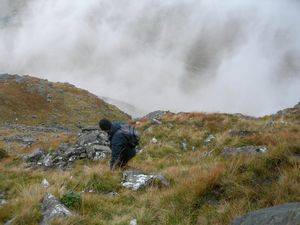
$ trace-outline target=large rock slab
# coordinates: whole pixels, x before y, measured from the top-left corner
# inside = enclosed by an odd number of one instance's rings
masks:
[[[122,186],[131,190],[136,191],[144,189],[145,187],[150,185],[156,183],[163,186],[169,186],[169,183],[164,176],[160,175],[152,175],[154,174],[147,175],[139,171],[124,171],[123,173],[123,177]]]
[[[233,225],[299,225],[300,223],[300,203],[289,203],[287,204],[281,205],[269,208],[261,209],[247,214],[234,220],[232,224]]]
[[[43,218],[41,223],[39,224],[42,225],[48,225],[51,220],[55,218],[66,217],[68,217],[72,215],[72,212],[67,208],[52,195],[53,194],[48,193],[44,198],[42,204],[42,212]]]
[[[226,156],[244,155],[256,155],[265,153],[267,150],[268,149],[264,146],[243,146],[245,147],[233,148],[225,148],[223,151],[223,155]]]

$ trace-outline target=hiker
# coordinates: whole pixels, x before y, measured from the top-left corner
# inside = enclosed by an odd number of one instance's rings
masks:
[[[117,123],[111,121],[107,119],[101,119],[99,122],[99,126],[102,131],[106,132],[109,136],[110,143],[112,152],[112,157],[110,163],[110,168],[113,170],[117,168],[124,168],[127,164],[129,160],[133,158],[136,154],[135,146],[138,145],[139,138],[137,132],[135,128],[127,124]]]

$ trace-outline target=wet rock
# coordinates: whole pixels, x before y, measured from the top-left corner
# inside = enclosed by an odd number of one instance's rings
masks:
[[[137,171],[124,171],[123,173],[123,177],[122,186],[126,188],[130,189],[134,191],[140,190],[145,188],[145,187],[155,183],[162,186],[169,186],[169,182],[166,179],[166,178],[161,175],[146,175],[141,172]]]
[[[277,206],[269,208],[261,209],[247,214],[234,220],[232,224],[233,225],[254,225],[252,224],[259,225],[298,225],[300,222],[300,203],[288,203],[286,204]]]
[[[267,150],[268,149],[264,146],[243,146],[245,147],[233,148],[225,148],[223,151],[223,155],[226,156],[244,155],[256,155],[265,153]]]
[[[42,225],[48,225],[51,220],[55,218],[66,217],[68,217],[72,215],[71,211],[68,209],[53,196],[52,194],[48,193],[44,198],[41,206],[43,218],[41,223],[39,224]]]

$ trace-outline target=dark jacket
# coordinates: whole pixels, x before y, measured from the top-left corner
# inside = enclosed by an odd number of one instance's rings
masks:
[[[135,149],[131,147],[128,146],[128,142],[126,138],[120,129],[122,123],[112,123],[112,129],[110,135],[110,141],[112,153],[112,157],[110,163],[111,166],[119,159],[121,155],[124,151],[133,150],[135,151]]]

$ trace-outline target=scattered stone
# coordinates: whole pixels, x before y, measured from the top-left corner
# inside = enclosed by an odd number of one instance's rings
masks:
[[[282,120],[280,122],[281,127],[283,127],[287,126],[288,123],[286,121]]]
[[[249,136],[255,134],[259,133],[258,132],[258,131],[242,130],[232,130],[228,133],[233,137],[237,137],[236,136],[240,137]]]
[[[70,128],[56,125],[56,126],[47,127],[45,126],[29,126],[17,124],[4,124],[6,125],[2,126],[3,128],[8,129],[12,129],[21,131],[26,132],[43,133],[58,133],[56,132],[70,133],[74,132],[74,130]]]
[[[259,225],[298,225],[300,222],[300,203],[288,203],[286,204],[277,206],[269,208],[261,209],[247,214],[238,218],[233,221],[232,225],[254,225],[252,224]]]
[[[43,218],[41,223],[39,224],[42,225],[48,225],[51,220],[55,218],[66,217],[68,217],[72,215],[71,211],[68,209],[51,194],[49,192],[44,198],[41,206]]]
[[[202,157],[204,158],[209,157],[211,157],[214,151],[215,150],[209,150],[211,151],[206,151],[202,153]]]
[[[215,136],[211,134],[204,140],[204,143],[203,141],[204,145],[208,145],[213,143],[214,141],[215,143]]]
[[[157,144],[158,142],[158,141],[154,136],[151,140],[152,145],[153,144]]]
[[[44,189],[45,187],[45,189],[49,187],[50,185],[48,181],[44,178],[41,184]]]
[[[5,196],[5,192],[0,192],[0,198],[4,198]]]
[[[223,155],[226,156],[244,155],[256,155],[265,153],[267,150],[268,149],[264,146],[243,146],[245,147],[233,148],[225,148],[223,151]]]
[[[31,137],[21,136],[22,135],[17,135],[15,136],[5,137],[4,136],[3,141],[8,142],[16,142],[18,143],[30,145],[36,143],[36,139],[35,139]]]
[[[169,182],[166,179],[166,178],[161,175],[146,175],[141,172],[137,171],[124,171],[123,174],[123,182],[121,183],[123,187],[130,189],[134,191],[137,191],[145,188],[145,187],[150,185],[156,183],[163,186],[169,186]]]
[[[2,199],[0,199],[0,206],[4,205],[8,202],[6,200]]]
[[[188,150],[188,145],[186,141],[187,140],[183,140],[180,144],[180,146],[181,150],[186,151]]]
[[[268,127],[272,128],[275,128],[276,123],[274,122],[276,121],[272,120],[267,122],[266,121],[265,128],[270,128]]]
[[[115,197],[120,195],[116,192],[110,192],[106,194],[106,195],[110,197]]]
[[[161,124],[163,123],[157,119],[156,120],[155,118],[151,120],[152,124],[162,125]]]
[[[152,112],[148,114],[145,116],[143,117],[146,118],[151,121],[154,119],[159,119],[164,115],[170,111],[166,111],[159,110]]]
[[[133,219],[130,221],[130,225],[138,225],[137,220],[138,219]]]
[[[242,119],[249,120],[256,120],[257,118],[252,116],[241,114],[243,113],[236,113],[232,115]]]
[[[11,219],[4,224],[5,225],[9,225],[13,224],[14,220],[16,219],[14,218],[12,219]]]

